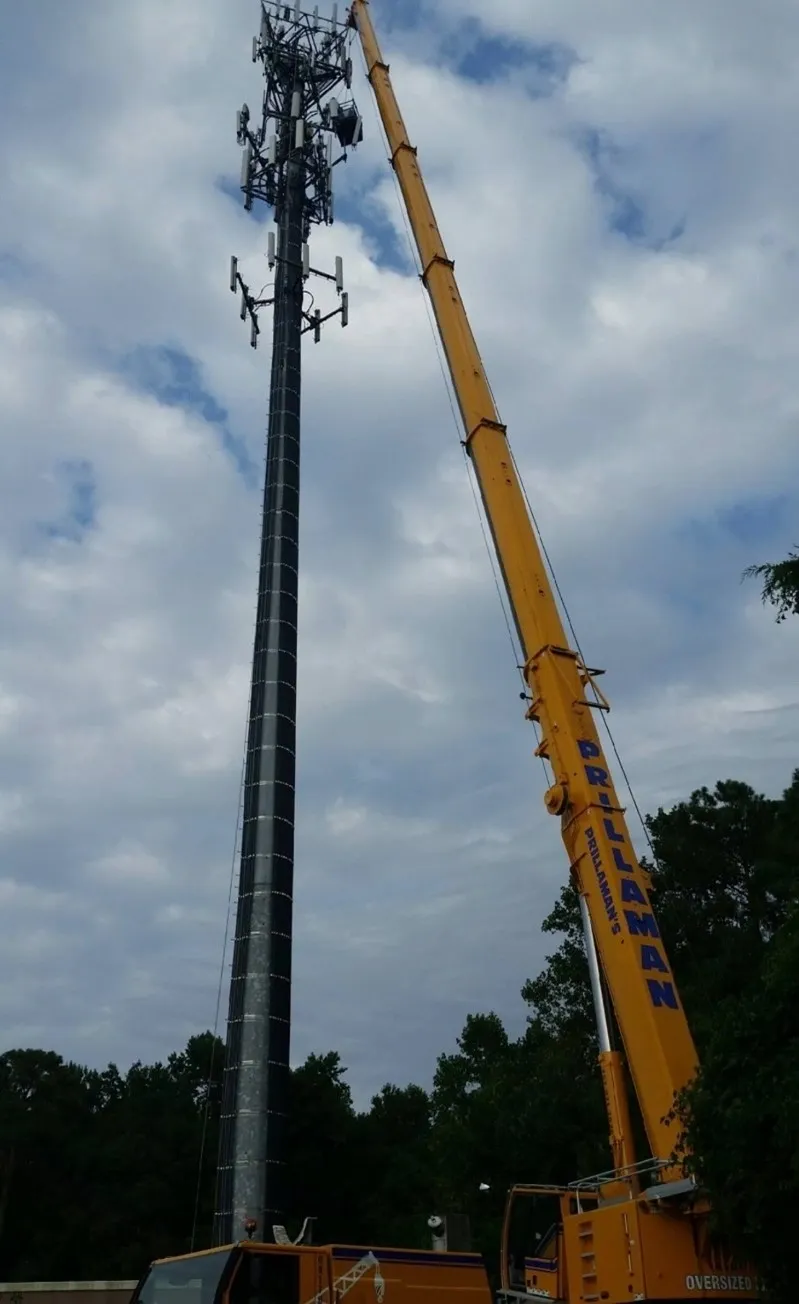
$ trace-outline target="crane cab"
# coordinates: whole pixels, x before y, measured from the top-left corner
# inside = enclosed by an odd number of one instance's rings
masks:
[[[543,1298],[567,1304],[622,1304],[632,1300],[674,1304],[687,1300],[744,1301],[761,1299],[758,1280],[751,1270],[736,1266],[710,1238],[707,1207],[689,1180],[646,1184],[646,1173],[637,1171],[626,1178],[615,1173],[566,1187],[516,1185],[508,1194],[503,1227],[500,1304],[528,1304]]]
[[[560,1188],[542,1187],[514,1187],[508,1195],[503,1229],[501,1275],[502,1281],[501,1304],[511,1304],[519,1297],[531,1296],[557,1300],[565,1298],[566,1285],[564,1272],[563,1233]]]
[[[260,1247],[245,1242],[208,1251],[153,1262],[134,1293],[131,1304],[302,1304],[330,1284],[327,1277],[328,1262],[318,1250],[311,1261],[305,1248],[272,1245]]]
[[[377,1248],[343,1245],[286,1245],[245,1241],[222,1248],[153,1262],[132,1296],[131,1304],[340,1304],[346,1295],[348,1304],[440,1304],[494,1304],[482,1256],[473,1253]]]

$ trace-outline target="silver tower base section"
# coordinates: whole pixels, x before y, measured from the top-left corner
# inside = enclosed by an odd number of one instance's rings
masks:
[[[269,1240],[285,1212],[287,1119],[289,1106],[295,784],[296,683],[300,460],[301,334],[311,329],[318,340],[322,322],[337,314],[346,325],[348,311],[340,262],[328,280],[336,282],[340,306],[326,316],[305,311],[306,281],[311,272],[307,239],[313,222],[332,222],[333,141],[350,146],[360,138],[360,120],[353,106],[320,99],[351,78],[346,31],[337,21],[303,13],[297,5],[263,4],[260,35],[253,44],[253,59],[262,61],[266,83],[260,127],[252,132],[246,104],[237,117],[238,138],[244,149],[242,184],[247,209],[257,199],[274,206],[278,237],[269,236],[268,266],[275,271],[273,297],[254,299],[233,260],[230,289],[242,289],[242,318],[251,318],[251,344],[258,345],[258,309],[273,304],[273,344],[259,582],[244,790],[240,875],[230,994],[214,1235],[215,1245],[248,1237]]]

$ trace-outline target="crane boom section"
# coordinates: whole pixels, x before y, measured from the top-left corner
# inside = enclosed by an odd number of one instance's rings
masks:
[[[525,658],[524,672],[532,696],[528,717],[540,725],[542,739],[537,752],[549,760],[555,780],[545,799],[550,813],[558,815],[575,885],[587,901],[596,941],[653,1155],[664,1160],[673,1152],[674,1135],[666,1120],[677,1093],[695,1074],[696,1053],[649,897],[648,878],[639,865],[594,721],[596,702],[605,705],[587,670],[568,641],[514,462],[441,235],[374,31],[367,0],[353,0],[349,19],[359,34],[367,70],[421,262],[422,279],[430,297],[460,411],[465,436]]]

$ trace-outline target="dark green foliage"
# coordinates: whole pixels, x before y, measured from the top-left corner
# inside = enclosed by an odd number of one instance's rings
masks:
[[[289,1223],[300,1223],[307,1214],[317,1218],[316,1234],[327,1240],[346,1239],[348,1232],[346,1213],[352,1169],[355,1117],[349,1088],[344,1079],[345,1070],[336,1052],[312,1056],[292,1076],[293,1095],[289,1137],[291,1187],[287,1195]]]
[[[777,609],[776,621],[781,622],[790,614],[799,614],[799,553],[791,551],[787,559],[781,562],[749,566],[744,573],[744,578],[756,577],[763,579],[762,598],[764,603],[769,602]]]
[[[799,1047],[797,1004],[799,1000],[799,911],[793,910],[763,965],[760,984],[741,999],[727,1001],[719,1008],[717,1032],[708,1042],[699,1081],[684,1099],[688,1141],[693,1151],[692,1166],[713,1193],[717,1225],[760,1269],[780,1304],[793,1304],[796,1298],[796,1272],[793,1252],[795,1232],[794,1214],[799,1183]]]
[[[799,772],[782,800],[766,799],[741,782],[719,782],[712,793],[705,787],[668,812],[660,811],[647,822],[658,864],[650,868],[659,923],[700,1051],[716,1022],[717,1002],[748,991],[790,904],[796,872],[796,839],[799,832]]]
[[[76,1263],[68,1232],[61,1219],[52,1219],[49,1211],[88,1200],[91,1189],[91,1162],[85,1148],[85,1138],[91,1133],[102,1096],[101,1076],[64,1061],[54,1053],[35,1050],[17,1050],[0,1056],[0,1147],[4,1170],[4,1215],[0,1248],[0,1277],[9,1280],[9,1266],[20,1276],[39,1276],[63,1262],[70,1276]]]
[[[710,990],[705,997],[693,993],[703,1033],[702,1066],[696,1084],[684,1094],[682,1108],[692,1167],[712,1194],[718,1230],[759,1268],[779,1304],[793,1304],[796,1298],[793,1214],[799,1194],[799,848],[799,770],[781,802],[764,802],[743,785],[718,785],[728,793],[727,831],[738,828],[728,845],[729,878],[726,893],[717,889],[709,947],[711,957],[703,963]],[[701,962],[695,961],[694,972],[699,983]]]
[[[89,1071],[48,1052],[16,1050],[0,1056],[0,1155],[3,1159],[5,1216],[0,1231],[0,1276],[3,1280],[109,1278],[137,1276],[142,1263],[158,1254],[187,1251],[190,1247],[205,1103],[213,1039],[209,1034],[191,1039],[183,1053],[171,1055],[166,1065],[134,1065],[123,1077],[113,1064],[103,1072]],[[200,1213],[206,1227],[210,1228],[216,1111],[212,1109]],[[216,1055],[216,1079],[212,1083],[212,1099],[216,1104],[222,1062],[220,1046]]]
[[[372,1100],[370,1111],[356,1119],[356,1189],[352,1193],[352,1207],[359,1209],[359,1239],[368,1243],[419,1246],[429,1246],[426,1219],[435,1209],[436,1193],[431,1154],[431,1102],[428,1094],[414,1084],[401,1089],[387,1084]]]
[[[558,942],[540,974],[523,987],[529,1017],[524,1034],[514,1041],[493,1012],[468,1017],[454,1053],[439,1056],[432,1090],[385,1085],[364,1113],[354,1109],[344,1066],[335,1052],[313,1055],[293,1073],[287,1225],[295,1234],[306,1215],[316,1216],[316,1239],[425,1246],[430,1213],[464,1212],[494,1277],[505,1192],[514,1181],[564,1182],[608,1167],[607,1125],[596,1063],[597,1046],[576,894],[565,887],[543,926]],[[650,870],[659,921],[704,1064],[681,1106],[694,1167],[712,1195],[719,1232],[768,1277],[781,1304],[791,1298],[792,1219],[799,1188],[799,770],[782,800],[767,799],[740,782],[724,781],[647,820],[654,851]],[[136,1277],[153,1256],[206,1246],[210,1242],[223,1050],[208,1032],[163,1063],[93,1071],[39,1050],[12,1050],[0,1056],[0,1280]]]

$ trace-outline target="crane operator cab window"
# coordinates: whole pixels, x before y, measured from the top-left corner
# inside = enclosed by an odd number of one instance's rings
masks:
[[[555,1196],[517,1192],[506,1208],[507,1279],[510,1290],[525,1293],[539,1284],[536,1279],[540,1268],[544,1273],[554,1270],[556,1262],[560,1213],[559,1199]]]
[[[230,1249],[222,1252],[202,1254],[181,1259],[153,1263],[135,1295],[132,1304],[221,1304],[221,1288],[231,1257]]]
[[[245,1250],[232,1282],[229,1297],[229,1304],[300,1304],[300,1266],[299,1255],[290,1251],[254,1252]]]

